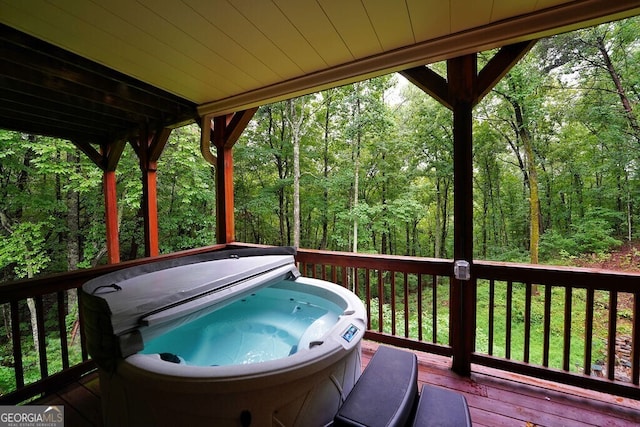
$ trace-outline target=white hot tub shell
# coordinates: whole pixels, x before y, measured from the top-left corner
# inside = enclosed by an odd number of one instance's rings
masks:
[[[360,344],[366,324],[365,306],[353,293],[338,285],[325,281],[301,277],[296,268],[291,248],[278,248],[270,251],[226,251],[127,269],[89,281],[83,287],[82,309],[89,352],[99,366],[104,421],[107,426],[148,426],[204,425],[227,426],[327,426],[361,374]],[[145,346],[175,331],[191,334],[198,333],[188,326],[223,308],[264,288],[276,289],[279,295],[292,291],[296,295],[279,305],[304,311],[305,304],[317,306],[316,312],[322,313],[323,301],[335,311],[315,320],[311,318],[309,328],[303,331],[289,352],[256,360],[239,358],[240,362],[217,366],[194,365],[189,357],[177,363],[165,360],[158,353],[150,352]],[[242,325],[243,318],[225,320],[240,325],[229,334],[232,338],[253,325]],[[233,342],[242,342],[242,349],[232,352],[247,352],[247,342],[255,335],[245,334]],[[215,353],[217,343],[207,349]],[[171,348],[171,353],[180,353],[180,349]],[[261,340],[256,340],[256,346],[265,345]]]

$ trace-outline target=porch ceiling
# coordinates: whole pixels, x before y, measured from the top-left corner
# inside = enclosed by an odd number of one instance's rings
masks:
[[[171,1],[141,0],[82,1],[72,0],[0,0],[0,35],[2,39],[0,65],[0,127],[96,142],[127,135],[142,123],[170,125],[195,118],[196,113],[218,115],[452,57],[640,14],[640,0],[361,0],[193,0]]]

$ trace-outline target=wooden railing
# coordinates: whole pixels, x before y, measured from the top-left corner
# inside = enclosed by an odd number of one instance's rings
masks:
[[[476,319],[487,318],[489,338],[487,348],[480,349],[476,340],[476,351],[472,356],[472,362],[487,366],[618,395],[640,399],[640,296],[640,274],[577,268],[540,266],[485,262],[477,262],[474,267],[477,280],[476,291],[485,292],[488,303],[484,312],[477,307]],[[505,324],[502,351],[497,351],[495,329],[497,321]],[[541,340],[542,344],[534,358],[532,344]],[[503,318],[496,312],[500,304],[504,305]],[[520,307],[515,308],[515,296],[519,293]],[[515,338],[523,343],[519,346],[514,343]],[[504,300],[499,302],[498,295],[504,295]],[[485,299],[476,296],[477,303]],[[518,323],[518,335],[514,332]],[[555,353],[557,361],[551,359]],[[517,346],[518,355],[513,352]]]
[[[78,290],[86,281],[104,274],[124,268],[165,259],[170,259],[207,252],[224,248],[225,244],[181,252],[153,258],[148,258],[90,269],[52,275],[42,278],[24,280],[0,284],[0,304],[3,308],[4,324],[7,330],[1,342],[12,347],[13,363],[2,362],[4,370],[2,381],[10,382],[8,371],[12,370],[14,389],[10,391],[4,390],[0,398],[0,404],[15,404],[27,401],[31,398],[57,390],[62,386],[78,379],[95,368],[94,364],[89,358],[84,343],[79,310],[68,310],[68,290]],[[37,328],[36,342],[39,350],[34,359],[31,355],[35,346],[31,331],[20,327],[30,323],[27,306],[32,303],[34,309]],[[73,342],[79,351],[69,351]],[[55,362],[56,372],[51,368]],[[52,309],[55,315],[51,315]]]
[[[452,273],[452,261],[439,259],[408,257],[395,257],[337,252],[318,251],[299,249],[296,257],[299,269],[304,276],[328,280],[349,288],[366,303],[368,321],[366,337],[381,342],[442,355],[451,356],[452,352],[449,327],[449,308],[438,303],[443,299],[451,301],[450,277]]]
[[[472,265],[473,279],[463,285],[474,287],[475,315],[469,317],[474,324],[462,325],[461,330],[474,335],[475,350],[469,359],[472,363],[622,396],[640,399],[639,377],[640,373],[640,274],[609,272],[585,269],[477,261]],[[463,358],[450,340],[455,310],[464,303],[451,298],[452,261],[420,258],[299,250],[297,257],[302,274],[332,281],[352,289],[366,302],[369,319],[367,338],[404,347]],[[620,346],[626,356],[620,358]],[[618,308],[620,302],[625,303],[624,308]]]
[[[473,324],[456,328],[474,335],[475,351],[465,357],[473,363],[627,397],[640,398],[639,378],[640,374],[640,316],[639,311],[640,275],[577,269],[476,261],[472,266],[473,279],[463,285],[473,287],[475,298]],[[452,293],[452,260],[330,252],[300,249],[296,257],[302,275],[333,281],[353,290],[366,303],[368,319],[366,338],[385,343],[446,356],[460,357],[452,337],[454,314],[462,304]],[[0,404],[15,404],[57,389],[63,384],[76,380],[95,367],[84,350],[82,333],[74,337],[80,344],[80,351],[69,351],[73,333],[66,307],[68,290],[78,288],[89,279],[118,269],[150,262],[222,249],[224,244],[163,256],[0,285],[0,302],[9,314],[4,318],[12,339],[6,343],[13,349],[14,390],[0,397]],[[19,327],[27,321],[27,299],[33,299],[37,319],[39,352],[35,360],[27,360],[27,349],[32,341],[30,332]],[[625,328],[630,356],[623,361],[616,358],[616,340]],[[28,364],[37,365],[35,379],[26,376]],[[618,375],[621,370],[627,373],[625,378]],[[50,361],[59,357],[54,368]]]

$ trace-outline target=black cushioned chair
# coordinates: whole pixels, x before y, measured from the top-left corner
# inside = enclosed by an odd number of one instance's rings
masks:
[[[417,409],[413,423],[413,427],[471,427],[472,423],[465,397],[461,394],[453,391],[438,387],[428,385],[424,385],[421,391]]]
[[[334,418],[334,427],[400,427],[410,424],[413,414],[418,393],[417,378],[417,359],[414,353],[380,345],[359,379]]]

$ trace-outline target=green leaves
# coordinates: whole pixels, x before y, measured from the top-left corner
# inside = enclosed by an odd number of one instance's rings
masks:
[[[541,41],[474,110],[474,245],[477,258],[522,261],[530,248],[529,162],[536,162],[539,185],[542,263],[588,251],[605,252],[623,239],[640,237],[635,225],[640,223],[640,143],[633,123],[638,117],[640,77],[640,47],[637,43],[640,19],[634,18]],[[267,244],[291,244],[293,233],[293,135],[299,140],[300,155],[301,247],[352,251],[355,226],[359,251],[445,257],[452,253],[453,163],[452,112],[398,76],[385,76],[266,106],[261,107],[234,148],[236,239]],[[65,268],[68,210],[67,197],[78,197],[80,266],[102,262],[105,245],[102,171],[69,142],[0,130],[0,214],[4,219],[0,230],[1,270],[6,280]],[[215,173],[199,154],[199,129],[196,125],[174,130],[158,163],[158,205],[161,251],[165,253],[215,242]],[[123,260],[142,255],[141,174],[137,156],[126,146],[117,169],[121,254]],[[526,155],[521,133],[526,125],[532,149]],[[480,68],[494,52],[480,54]],[[444,63],[431,64],[432,69],[445,70]],[[621,103],[623,91],[629,104]]]
[[[44,222],[39,223],[21,222],[15,226],[11,233],[0,240],[0,269],[11,268],[17,278],[31,278],[46,268],[51,260],[47,253],[47,247],[45,238],[46,230],[48,224]]]

